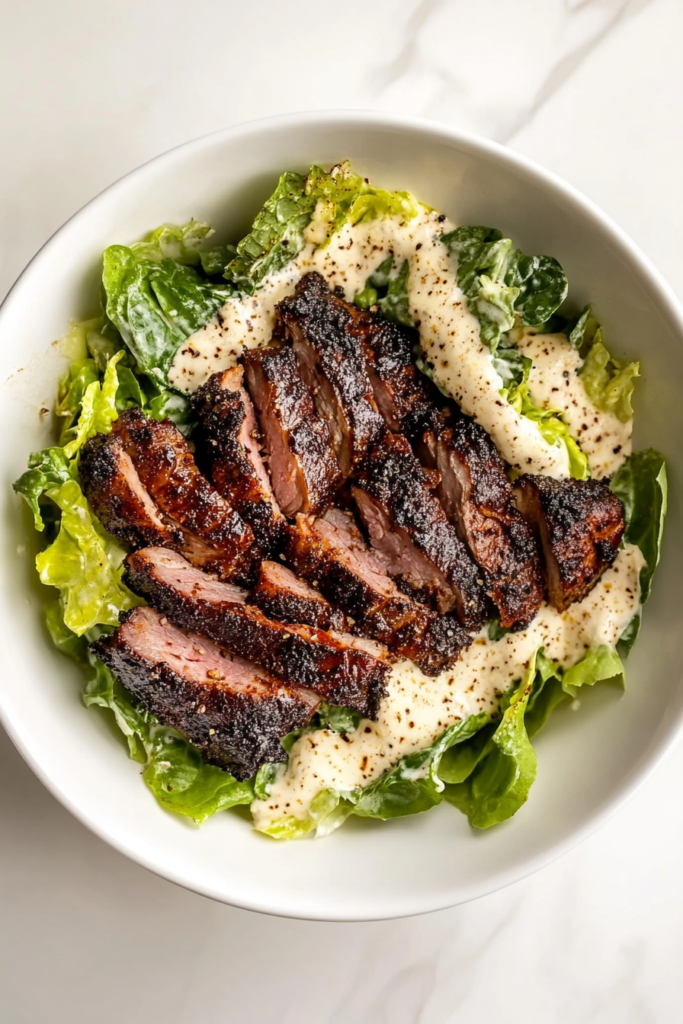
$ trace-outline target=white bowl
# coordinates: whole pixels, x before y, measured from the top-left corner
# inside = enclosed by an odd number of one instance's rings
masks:
[[[1,657],[0,702],[3,723],[26,760],[55,796],[93,831],[133,859],[174,882],[233,905],[286,916],[332,920],[378,919],[430,911],[475,898],[531,873],[576,843],[620,804],[653,767],[680,730],[683,698],[678,632],[683,591],[682,546],[672,543],[681,523],[678,482],[682,477],[683,452],[675,439],[683,436],[683,317],[673,294],[638,249],[606,216],[568,185],[501,146],[432,124],[371,114],[339,113],[288,116],[238,127],[186,144],[136,170],[97,197],[60,229],[28,266],[7,299],[0,315],[0,420],[4,563],[0,600]],[[583,700],[580,712],[560,711],[538,740],[539,774],[528,803],[510,823],[476,835],[461,814],[445,804],[428,814],[382,824],[352,821],[329,839],[280,844],[252,832],[245,815],[224,812],[198,831],[158,808],[103,713],[82,707],[78,670],[49,646],[42,624],[42,596],[33,569],[29,523],[9,485],[24,470],[27,453],[50,443],[50,422],[40,408],[51,407],[64,359],[50,342],[63,335],[68,320],[95,313],[101,250],[113,242],[130,242],[163,221],[185,222],[192,216],[210,221],[226,241],[240,236],[283,169],[305,169],[312,161],[327,167],[343,158],[380,186],[409,190],[458,222],[497,226],[526,252],[556,255],[566,270],[575,305],[594,302],[615,353],[643,360],[636,402],[636,447],[655,446],[668,455],[672,490],[667,542],[640,638],[629,663],[627,694],[603,686]]]

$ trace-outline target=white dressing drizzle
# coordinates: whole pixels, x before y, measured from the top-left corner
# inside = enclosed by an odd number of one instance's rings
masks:
[[[515,336],[517,347],[534,362],[529,377],[529,393],[534,403],[543,408],[559,408],[571,434],[578,442],[589,461],[593,477],[600,478],[613,475],[631,451],[632,419],[623,424],[614,414],[597,409],[587,396],[578,372],[583,364],[580,354],[570,346],[562,335],[545,335],[528,331]]]
[[[256,828],[264,828],[286,815],[306,819],[313,796],[324,788],[347,790],[364,785],[398,763],[406,755],[432,744],[451,723],[477,712],[495,710],[499,695],[521,676],[534,652],[543,645],[546,655],[567,668],[581,659],[590,649],[602,644],[613,647],[639,606],[639,574],[645,560],[637,546],[627,545],[588,596],[561,614],[545,603],[528,629],[491,642],[483,631],[452,669],[432,678],[423,675],[409,660],[395,664],[388,682],[388,695],[382,702],[377,723],[363,720],[357,731],[343,739],[338,733],[320,729],[300,737],[291,750],[288,763],[279,770],[268,799],[251,805]]]

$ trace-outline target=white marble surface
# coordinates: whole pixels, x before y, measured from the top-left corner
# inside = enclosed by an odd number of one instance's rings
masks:
[[[57,0],[34,0],[28,4],[5,4],[0,35],[0,295],[4,293],[30,256],[71,213],[122,173],[177,143],[239,121],[285,111],[331,107],[371,107],[427,116],[483,133],[543,162],[583,189],[630,231],[683,295],[683,206],[680,200],[683,7],[677,0],[364,0],[331,3],[218,0]],[[268,919],[211,903],[148,874],[95,839],[50,797],[0,734],[0,1018],[4,1024],[176,1021],[226,1020],[376,1024],[512,1021],[528,1024],[623,1024],[680,1022],[678,970],[683,936],[683,808],[680,797],[683,745],[678,746],[622,812],[579,848],[538,876],[473,904],[418,919],[366,925],[326,925]]]

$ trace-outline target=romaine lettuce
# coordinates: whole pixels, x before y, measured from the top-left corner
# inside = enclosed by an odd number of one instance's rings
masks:
[[[126,550],[106,533],[92,514],[76,480],[69,479],[58,487],[50,488],[46,493],[62,511],[58,535],[54,541],[36,556],[36,566],[42,583],[56,587],[62,595],[64,622],[75,634],[81,635],[97,624],[117,625],[120,612],[131,608],[140,602],[122,582],[122,563]]]
[[[526,256],[513,247],[512,239],[504,238],[499,230],[478,226],[458,228],[441,236],[441,240],[458,259],[457,272],[458,284],[467,298],[469,307],[479,321],[482,340],[495,352],[502,336],[518,323],[531,326],[548,320],[566,298],[568,287],[566,276],[557,260],[546,256]]]
[[[589,303],[576,320],[567,322],[563,328],[572,347],[578,350],[583,359],[580,376],[588,398],[601,411],[614,413],[621,422],[627,422],[634,416],[631,401],[636,379],[639,375],[639,362],[624,363],[611,356],[604,343],[603,329],[599,321],[592,313],[592,308]]]
[[[318,245],[326,246],[332,234],[348,223],[366,222],[386,215],[403,215],[407,220],[417,216],[418,204],[408,192],[391,192],[374,188],[364,179],[352,172],[347,161],[332,168],[329,173],[314,165],[307,176],[287,171],[281,176],[275,191],[267,200],[255,220],[251,231],[237,246],[237,256],[226,266],[224,275],[235,292],[253,294],[265,276],[281,269],[303,249],[305,244],[305,231],[315,216],[320,223],[322,235],[315,238]]]
[[[409,310],[408,284],[409,270],[409,263],[406,259],[396,270],[394,266],[394,257],[390,254],[367,279],[363,290],[354,297],[354,303],[364,309],[375,307],[388,319],[406,326],[414,326]]]
[[[664,457],[652,448],[629,455],[611,480],[610,488],[620,499],[624,507],[626,526],[624,541],[638,545],[647,564],[640,573],[641,602],[645,603],[650,593],[652,578],[659,561],[664,523],[667,507],[667,477]]]
[[[189,336],[205,324],[224,303],[231,293],[227,284],[211,282],[195,268],[168,258],[154,259],[139,254],[134,247],[111,245],[103,254],[103,283],[106,315],[116,327],[134,359],[137,368],[163,388],[167,386],[168,372],[178,349]]]

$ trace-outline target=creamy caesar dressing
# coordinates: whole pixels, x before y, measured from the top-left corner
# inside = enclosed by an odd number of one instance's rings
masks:
[[[514,339],[518,348],[534,362],[529,377],[529,394],[535,404],[543,408],[554,408],[560,410],[572,436],[576,439],[587,457],[594,479],[613,475],[631,451],[632,419],[623,424],[614,414],[597,409],[587,396],[579,372],[583,362],[578,352],[569,345],[564,335],[550,335],[515,331]]]
[[[640,605],[639,574],[645,562],[639,548],[627,544],[588,596],[561,614],[545,603],[528,629],[491,641],[483,630],[453,668],[432,679],[424,675],[409,660],[397,663],[390,674],[387,697],[382,701],[377,722],[363,720],[355,732],[344,737],[329,730],[317,730],[300,737],[291,750],[287,764],[280,768],[267,800],[255,801],[252,808],[256,828],[265,829],[284,816],[306,819],[314,795],[326,788],[349,790],[364,785],[398,763],[405,756],[432,744],[449,725],[474,713],[496,709],[499,695],[520,678],[537,648],[566,668],[578,662],[590,649],[602,645],[613,648]]]
[[[504,383],[493,365],[490,351],[480,340],[478,320],[467,309],[466,299],[457,284],[457,262],[437,236],[455,226],[438,213],[422,208],[417,217],[408,221],[400,217],[389,217],[354,225],[347,224],[331,238],[327,247],[316,247],[315,242],[328,230],[324,221],[314,219],[306,232],[307,245],[284,269],[265,280],[256,295],[229,299],[215,318],[189,338],[176,355],[168,380],[180,390],[193,392],[215,371],[233,366],[244,347],[255,347],[268,342],[275,322],[275,305],[291,290],[302,275],[313,270],[320,272],[332,287],[340,286],[349,301],[364,288],[367,278],[391,252],[398,267],[406,258],[410,264],[408,288],[411,315],[420,332],[421,342],[438,384],[446,390],[490,433],[504,459],[517,470],[563,477],[570,475],[566,447],[546,443],[534,422],[516,412],[499,394]]]

